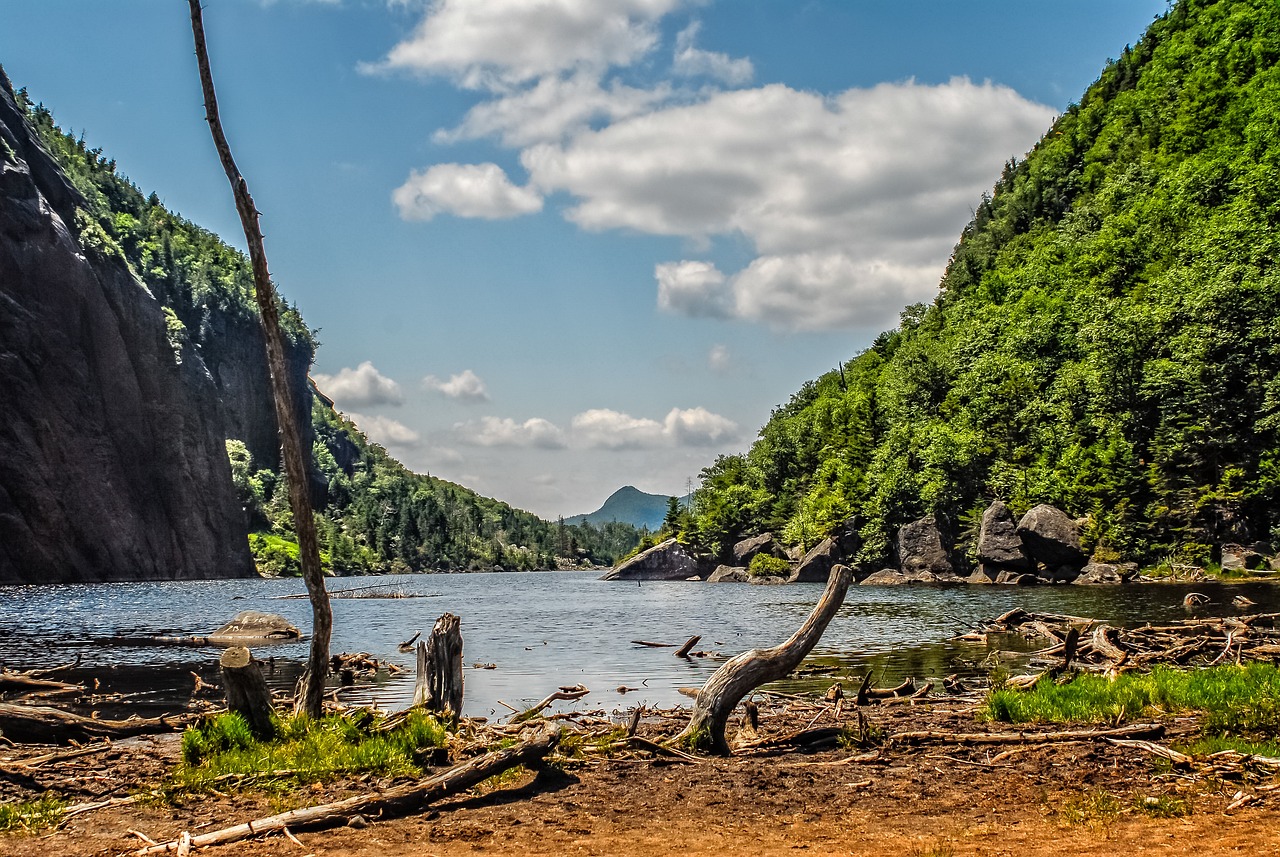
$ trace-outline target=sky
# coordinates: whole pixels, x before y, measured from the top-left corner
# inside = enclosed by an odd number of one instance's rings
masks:
[[[1165,0],[1064,0],[1059,3],[825,0],[204,0],[205,22],[224,126],[260,211],[273,278],[319,336],[313,379],[365,432],[413,470],[448,479],[551,519],[592,511],[623,484],[658,494],[683,494],[717,455],[744,451],[771,412],[806,382],[858,354],[910,304],[932,300],[954,242],[1007,160],[1024,154],[1068,105],[1166,8]],[[204,120],[186,3],[176,0],[2,0],[0,62],[12,80],[165,205],[243,249],[244,238]]]

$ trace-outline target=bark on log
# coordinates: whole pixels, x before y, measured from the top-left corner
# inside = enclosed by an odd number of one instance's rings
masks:
[[[695,645],[700,641],[701,635],[693,635],[673,654],[677,657],[686,658],[690,657],[690,653]]]
[[[435,801],[464,791],[492,776],[518,765],[529,765],[545,757],[555,745],[559,737],[559,726],[547,724],[532,736],[514,747],[495,751],[471,760],[428,779],[327,804],[299,809],[192,837],[190,843],[196,848],[239,841],[255,836],[291,829],[314,828],[343,824],[354,815],[377,815],[383,818],[414,812]],[[176,840],[134,851],[137,856],[177,852],[180,841]]]
[[[455,723],[462,711],[464,686],[463,669],[463,641],[460,630],[460,618],[450,613],[445,613],[436,622],[426,643],[419,642],[417,649],[417,667],[418,671],[413,703],[444,714]]]
[[[11,741],[21,743],[64,744],[73,741],[84,741],[96,738],[121,738],[139,735],[178,731],[193,719],[187,716],[144,719],[138,718],[121,721],[89,718],[50,707],[0,703],[0,734]]]
[[[275,728],[272,717],[271,695],[261,671],[247,648],[238,646],[225,650],[220,657],[220,666],[228,709],[244,718],[255,738],[264,739],[274,736]]]
[[[256,299],[262,324],[289,496],[300,552],[301,569],[312,607],[313,623],[308,665],[298,697],[299,709],[316,719],[322,715],[332,622],[332,615],[320,563],[317,532],[310,500],[307,454],[293,410],[284,351],[284,339],[279,322],[276,293],[269,272],[258,211],[235,161],[221,125],[204,32],[200,0],[189,0],[192,29],[208,124],[223,167],[231,186],[248,247],[254,279]]]
[[[795,669],[816,644],[841,605],[853,577],[852,570],[843,564],[832,567],[824,594],[799,630],[789,639],[780,645],[766,650],[750,650],[729,660],[714,673],[698,694],[689,723],[673,741],[701,751],[729,755],[731,751],[724,735],[728,718],[739,702],[750,692],[761,685],[784,677]]]

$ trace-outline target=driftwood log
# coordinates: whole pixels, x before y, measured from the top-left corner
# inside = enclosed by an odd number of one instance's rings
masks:
[[[260,740],[274,736],[275,730],[272,715],[271,695],[261,671],[248,648],[237,646],[225,650],[221,655],[219,663],[229,711],[239,714],[247,723],[252,733]]]
[[[729,660],[714,673],[698,693],[689,723],[673,742],[701,751],[729,755],[731,751],[725,736],[726,725],[733,710],[744,697],[760,685],[783,678],[796,668],[816,644],[843,602],[854,574],[848,566],[838,564],[832,568],[826,587],[820,599],[802,626],[785,642],[771,649],[747,651]]]
[[[146,719],[111,720],[85,717],[51,707],[0,703],[0,734],[11,741],[21,743],[64,744],[73,741],[84,741],[96,738],[123,738],[132,736],[176,731],[182,729],[193,719],[189,716],[165,717]]]
[[[299,809],[255,820],[224,829],[190,837],[190,847],[196,848],[239,841],[252,837],[289,829],[317,828],[344,824],[355,815],[377,815],[383,818],[411,813],[437,800],[460,793],[495,775],[515,766],[535,763],[547,755],[559,739],[559,726],[545,723],[537,732],[516,746],[494,751],[466,762],[428,779],[399,786],[380,792],[367,793],[332,803]],[[134,851],[137,856],[178,852],[182,838]]]
[[[300,566],[312,606],[313,622],[308,665],[298,697],[298,708],[316,719],[322,716],[332,623],[332,614],[319,557],[318,537],[310,497],[310,480],[306,457],[310,446],[304,447],[289,385],[284,339],[279,320],[278,298],[270,276],[258,211],[244,178],[237,167],[221,124],[206,42],[200,0],[189,0],[191,23],[208,124],[221,162],[231,187],[248,247],[264,340],[290,504],[299,546]]]
[[[462,712],[464,686],[463,671],[463,642],[460,630],[460,618],[450,613],[445,613],[436,622],[425,644],[421,641],[417,645],[417,674],[413,704],[446,714],[449,720],[456,721]]]

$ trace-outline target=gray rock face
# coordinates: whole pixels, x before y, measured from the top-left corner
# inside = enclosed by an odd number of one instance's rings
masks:
[[[696,575],[698,568],[697,562],[674,537],[655,546],[620,564],[599,579],[604,580],[684,580]]]
[[[793,570],[787,582],[820,582],[824,583],[828,580],[831,569],[839,560],[841,555],[838,547],[833,539],[828,538],[810,550]]]
[[[1126,569],[1118,565],[1106,563],[1088,563],[1072,583],[1079,585],[1117,585],[1125,583],[1127,579]]]
[[[733,565],[746,567],[755,556],[762,553],[766,555],[786,560],[786,555],[775,542],[771,533],[766,533],[744,539],[736,543],[732,549]]]
[[[885,568],[872,574],[860,582],[859,585],[897,585],[920,584],[934,584],[939,582],[938,577],[930,572],[905,573],[896,569]]]
[[[930,517],[920,519],[904,526],[899,530],[897,538],[897,555],[900,568],[909,575],[927,572],[937,575],[943,574],[950,575],[953,571],[948,553],[943,543],[942,535],[935,519]]]
[[[1076,569],[1082,568],[1087,560],[1080,544],[1080,533],[1076,522],[1059,509],[1042,503],[1028,511],[1018,523],[1017,532],[1026,550],[1034,560],[1052,568],[1067,566]]]
[[[118,256],[80,246],[74,214],[83,202],[28,126],[6,77],[0,76],[0,342],[0,582],[73,582],[138,579],[196,579],[253,575],[243,514],[233,492],[225,446],[226,431],[217,390],[200,355],[187,348],[179,364],[166,337],[166,319],[160,305]]]
[[[788,583],[787,579],[780,576],[760,576],[750,577],[748,582],[753,585],[779,585]]]
[[[736,582],[747,582],[750,578],[746,568],[726,565],[720,565],[716,569],[707,579],[707,583]]]
[[[977,551],[980,563],[1021,571],[1030,569],[1032,564],[1024,550],[1022,540],[1018,535],[1016,523],[1011,512],[1003,502],[996,500],[987,508],[982,517]]]
[[[1266,557],[1252,548],[1233,543],[1221,545],[1221,567],[1225,570],[1233,570],[1237,571],[1263,568],[1266,564]]]

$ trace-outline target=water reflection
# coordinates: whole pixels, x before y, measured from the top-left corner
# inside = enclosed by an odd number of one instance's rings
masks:
[[[497,716],[540,699],[562,685],[582,683],[593,690],[577,707],[623,710],[639,703],[666,706],[688,702],[677,688],[699,686],[722,661],[709,658],[686,661],[672,657],[672,650],[635,647],[630,640],[641,639],[679,643],[695,633],[703,636],[698,648],[730,654],[783,641],[803,621],[822,589],[816,585],[777,587],[646,582],[639,586],[602,582],[582,572],[394,577],[398,589],[437,597],[394,599],[334,599],[334,652],[364,651],[412,671],[413,657],[395,648],[447,610],[462,617],[466,664],[495,663],[496,670],[466,670],[467,714]],[[306,630],[311,610],[306,600],[279,600],[279,596],[303,591],[300,580],[253,581],[135,583],[86,586],[11,587],[0,590],[0,656],[9,667],[45,666],[82,657],[82,669],[123,692],[189,693],[194,670],[209,679],[216,673],[216,649],[107,646],[93,641],[104,636],[204,635],[242,609],[278,612]],[[878,684],[985,673],[986,647],[947,642],[972,624],[1018,606],[1042,612],[1098,617],[1116,625],[1183,618],[1182,597],[1193,587],[1153,585],[1121,588],[1065,587],[854,587],[805,667],[820,670],[779,684],[789,690],[825,687],[835,677],[859,677],[871,669]],[[1200,615],[1236,615],[1231,598],[1240,593],[1258,603],[1254,611],[1280,609],[1280,588],[1263,584],[1236,585],[1200,584],[1193,588],[1211,597]],[[351,691],[343,698],[395,708],[409,703],[413,678],[406,674]],[[291,689],[308,650],[305,643],[257,649],[257,656],[274,658],[273,687]],[[639,689],[624,695],[615,691],[620,685]]]

